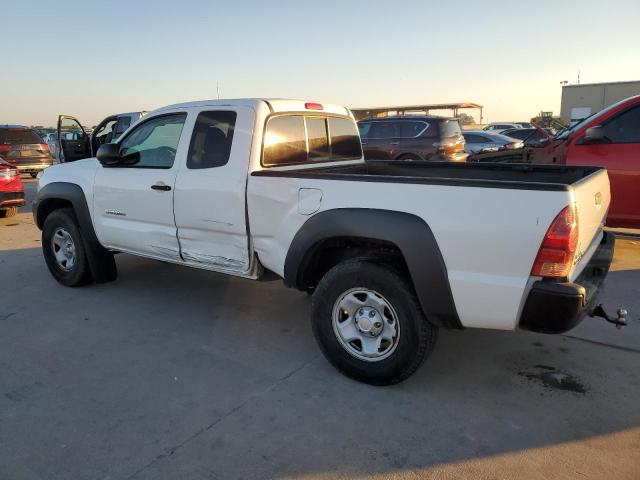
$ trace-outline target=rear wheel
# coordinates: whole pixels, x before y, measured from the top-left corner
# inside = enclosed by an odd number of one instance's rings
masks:
[[[366,260],[354,260],[337,265],[324,276],[313,294],[312,305],[312,325],[315,337],[324,355],[336,368],[349,377],[374,385],[389,385],[403,381],[415,372],[433,349],[439,330],[425,318],[411,285],[404,276],[392,269]]]
[[[91,282],[92,278],[82,237],[73,210],[68,208],[53,211],[45,220],[42,232],[42,248],[46,263],[51,273],[58,282],[66,286],[80,286]]]
[[[18,207],[9,207],[0,210],[0,218],[6,218],[15,216],[18,212]]]

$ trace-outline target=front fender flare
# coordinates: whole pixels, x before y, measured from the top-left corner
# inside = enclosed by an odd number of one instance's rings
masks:
[[[113,254],[104,248],[100,243],[96,235],[84,192],[79,185],[67,182],[54,182],[46,185],[40,189],[33,203],[32,209],[35,222],[39,229],[43,228],[46,217],[51,211],[47,206],[54,202],[62,200],[70,203],[74,211],[83,240],[89,265],[95,283],[104,283],[115,280],[117,276],[117,271]]]

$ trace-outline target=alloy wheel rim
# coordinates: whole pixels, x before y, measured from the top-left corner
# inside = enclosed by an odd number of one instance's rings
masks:
[[[76,250],[74,241],[69,232],[61,227],[55,230],[51,242],[52,252],[53,252],[56,262],[61,269],[65,271],[69,271],[72,270],[76,262]]]
[[[389,357],[396,349],[400,335],[400,327],[397,314],[390,302],[378,292],[364,287],[357,287],[344,292],[335,302],[332,314],[332,322],[334,333],[340,344],[348,353],[360,360],[371,362],[381,361]]]

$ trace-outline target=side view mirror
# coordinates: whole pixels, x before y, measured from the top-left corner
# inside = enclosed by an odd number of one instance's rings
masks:
[[[604,130],[602,126],[595,126],[587,129],[584,136],[583,141],[585,143],[603,143],[607,141]]]
[[[546,138],[538,138],[540,139],[530,140],[525,141],[525,145],[527,146],[534,147],[541,147],[546,146],[549,140]]]
[[[107,143],[100,146],[97,151],[96,156],[98,160],[104,167],[114,166],[121,162],[120,150],[119,145],[114,143]]]

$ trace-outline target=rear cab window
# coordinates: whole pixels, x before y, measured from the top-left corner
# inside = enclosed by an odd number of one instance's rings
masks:
[[[326,115],[287,114],[272,116],[267,122],[264,135],[262,166],[278,166],[308,164],[332,161],[347,160],[356,160],[362,158],[362,149],[359,135],[355,123],[351,118]]]

